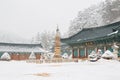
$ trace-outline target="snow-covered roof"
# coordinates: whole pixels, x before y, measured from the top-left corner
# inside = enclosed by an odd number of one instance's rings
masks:
[[[70,38],[64,38],[60,40],[64,43],[72,44],[77,43],[81,43],[91,41],[97,40],[98,38],[98,40],[104,38],[106,39],[110,37],[115,37],[111,35],[114,35],[112,34],[117,35],[117,34],[120,35],[120,21],[118,22],[117,22],[106,25],[98,27],[90,28],[85,28],[80,31],[76,34],[72,36],[68,37]],[[115,36],[118,37],[120,36]]]
[[[109,33],[110,34],[106,34],[109,36],[110,35],[117,34],[118,33],[118,29],[117,31]]]
[[[18,43],[20,44],[16,43],[0,43],[0,52],[40,52],[38,53],[42,52],[46,52],[45,51],[42,47],[41,44],[22,44]]]

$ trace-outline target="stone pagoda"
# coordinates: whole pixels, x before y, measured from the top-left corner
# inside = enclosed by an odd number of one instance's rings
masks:
[[[60,34],[58,26],[57,26],[55,39],[54,52],[55,53],[54,58],[61,58],[61,52],[60,39]]]

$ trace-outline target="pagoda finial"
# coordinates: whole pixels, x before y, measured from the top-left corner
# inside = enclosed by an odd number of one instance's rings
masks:
[[[56,32],[60,31],[59,30],[58,23],[57,26]]]

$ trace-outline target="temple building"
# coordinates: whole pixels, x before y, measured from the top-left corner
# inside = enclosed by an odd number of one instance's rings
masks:
[[[81,30],[76,34],[74,34],[74,35],[67,38],[65,38],[61,39],[61,42],[66,44],[69,45],[69,50],[71,50],[72,56],[74,58],[87,58],[90,53],[94,50],[96,52],[99,50],[97,49],[101,49],[103,54],[106,50],[108,50],[112,51],[113,50],[111,46],[114,44],[112,43],[117,43],[117,44],[120,48],[120,21],[115,23],[114,23],[98,27],[88,28],[84,28]],[[118,56],[120,56],[120,50],[119,48],[119,52]]]
[[[35,53],[36,59],[40,59],[42,53],[43,54],[45,51],[42,46],[41,44],[27,44],[13,43],[0,43],[0,58],[3,54],[4,53],[8,53],[10,56],[12,61],[13,60],[25,60],[29,59],[30,54],[33,52]]]

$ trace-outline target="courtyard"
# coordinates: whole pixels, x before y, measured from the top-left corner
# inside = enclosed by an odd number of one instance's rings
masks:
[[[79,62],[60,63],[44,63],[40,64],[32,63],[26,63],[26,61],[0,61],[0,80],[119,80],[120,73],[119,75],[120,69],[120,62],[118,61],[112,60],[108,60],[100,59],[99,61],[95,62],[90,62],[86,60],[82,61],[83,60],[79,60]]]

